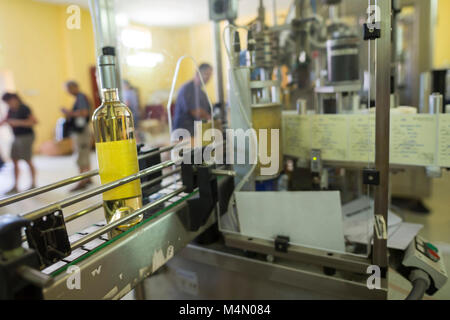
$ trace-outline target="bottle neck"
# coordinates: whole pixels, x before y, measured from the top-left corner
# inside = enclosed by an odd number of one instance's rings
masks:
[[[103,102],[119,102],[119,95],[118,91],[119,85],[117,79],[115,57],[110,55],[103,55],[99,57],[98,66],[99,75],[100,81],[100,86],[102,90]]]
[[[112,89],[104,89],[102,90],[103,98],[103,102],[120,102],[119,93],[119,92],[118,88],[114,88]]]

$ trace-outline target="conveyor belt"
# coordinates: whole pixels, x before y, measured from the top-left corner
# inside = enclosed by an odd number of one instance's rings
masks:
[[[74,250],[73,250],[71,255],[52,265],[41,271],[44,273],[54,276],[59,274],[65,270],[71,265],[76,264],[88,256],[96,252],[105,246],[115,241],[117,237],[110,240],[107,235],[103,235]],[[150,203],[154,202],[168,194],[183,186],[181,184],[179,174],[163,180],[163,188],[149,197]],[[85,237],[100,229],[106,225],[106,221],[102,220],[95,223],[89,227],[69,236],[69,241],[72,245],[76,242]],[[143,224],[165,212],[168,207],[171,207],[187,199],[189,195],[184,192],[177,196],[173,197],[164,203],[164,209],[152,214],[150,217],[143,222]],[[27,243],[25,242],[23,247],[28,247]]]
[[[44,289],[44,299],[119,299],[128,293],[139,283],[155,272],[196,238],[211,227],[217,221],[216,212],[212,212],[205,224],[196,231],[191,231],[187,228],[182,219],[183,213],[187,207],[186,200],[195,195],[197,191],[190,194],[183,193],[179,199],[165,205],[165,207],[133,228],[108,241],[102,237],[88,248],[91,242],[81,246],[82,251],[73,251],[80,255],[71,262],[63,261],[52,266],[50,270],[46,269],[54,279],[54,284]],[[70,266],[78,266],[81,290],[70,290],[67,285],[71,280],[72,275]],[[170,192],[170,186],[161,192]],[[94,231],[98,225],[94,225],[89,231]]]

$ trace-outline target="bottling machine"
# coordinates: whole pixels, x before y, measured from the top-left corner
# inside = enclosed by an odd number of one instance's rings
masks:
[[[210,15],[215,28],[216,49],[224,42],[229,65],[228,77],[224,80],[221,52],[216,52],[219,99],[224,103],[223,81],[229,81],[228,107],[222,110],[224,129],[251,130],[257,133],[240,148],[235,134],[233,147],[225,151],[236,156],[258,153],[263,139],[267,138],[271,157],[279,161],[279,169],[274,171],[258,157],[254,163],[221,164],[226,162],[194,164],[174,158],[163,162],[160,154],[182,149],[183,159],[192,159],[203,152],[204,146],[187,147],[176,140],[172,146],[156,149],[139,149],[139,173],[95,188],[30,212],[0,217],[0,259],[1,298],[90,299],[121,299],[134,289],[138,298],[266,299],[321,298],[386,299],[388,292],[388,273],[394,269],[414,284],[409,299],[421,299],[425,293],[432,295],[446,283],[447,275],[441,254],[433,244],[414,234],[406,245],[394,245],[387,241],[393,236],[389,203],[389,177],[390,169],[407,165],[425,167],[434,172],[450,167],[447,139],[450,133],[448,116],[440,113],[442,101],[435,95],[430,98],[434,114],[408,116],[391,111],[392,45],[391,28],[395,23],[396,1],[387,0],[369,1],[369,19],[362,24],[353,25],[339,16],[340,0],[294,1],[285,23],[268,25],[262,0],[256,19],[245,25],[237,25],[237,1],[210,0]],[[63,213],[67,207],[138,179],[141,180],[144,203],[142,208],[123,218],[108,224],[101,220],[69,236],[66,225],[101,208],[99,204],[68,216]],[[98,51],[105,47],[116,47],[113,4],[105,0],[90,0]],[[97,170],[1,200],[1,207],[98,175]],[[117,227],[142,215],[143,221],[126,231],[112,233]],[[424,146],[417,132],[435,132],[431,145]],[[368,50],[367,73],[362,72],[362,47]],[[396,149],[391,154],[387,146],[390,142]],[[286,86],[281,84],[283,78],[288,79]]]

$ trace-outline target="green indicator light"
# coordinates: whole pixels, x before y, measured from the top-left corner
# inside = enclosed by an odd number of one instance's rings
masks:
[[[438,248],[434,246],[434,245],[430,243],[426,243],[426,246],[437,253],[439,252]]]

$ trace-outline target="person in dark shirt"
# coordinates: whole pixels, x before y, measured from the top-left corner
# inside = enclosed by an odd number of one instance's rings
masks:
[[[138,144],[143,140],[140,130],[140,114],[139,99],[138,92],[136,88],[132,86],[130,82],[126,80],[123,81],[122,92],[123,102],[126,104],[132,113],[133,116],[136,140]]]
[[[80,91],[78,83],[74,81],[70,81],[66,83],[66,88],[69,94],[75,97],[75,101],[71,111],[63,108],[61,110],[71,124],[72,136],[76,153],[77,153],[77,163],[80,173],[84,173],[90,171],[91,132],[89,127],[90,117],[90,104],[87,96]],[[83,190],[93,182],[89,179],[80,182],[75,188],[71,190],[73,192]]]
[[[182,86],[179,91],[176,103],[173,127],[175,129],[185,129],[189,131],[192,137],[194,136],[194,121],[210,120],[211,116],[211,111],[206,94],[203,90],[199,73],[196,73],[194,79]],[[199,67],[200,73],[203,78],[205,85],[208,83],[212,75],[213,69],[211,65],[204,63]]]
[[[14,140],[11,151],[11,157],[14,164],[14,171],[15,179],[13,188],[6,194],[13,194],[18,192],[18,181],[20,173],[19,164],[19,160],[25,160],[31,170],[32,182],[31,189],[36,188],[36,171],[32,161],[32,148],[35,137],[33,128],[37,123],[36,117],[35,119],[30,108],[24,104],[18,95],[13,93],[5,93],[1,99],[8,105],[9,109],[6,119],[0,122],[0,125],[7,124],[11,127],[14,135]]]
[[[139,101],[138,94],[135,88],[131,85],[129,81],[125,80],[123,82],[123,90],[122,94],[124,103],[128,106],[132,113],[134,121],[135,129],[138,130],[139,126],[140,114]]]

